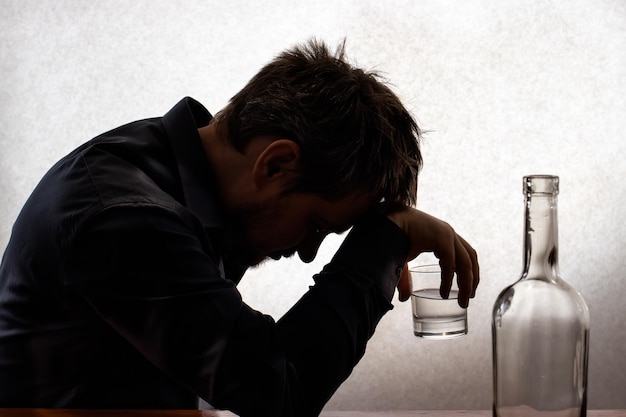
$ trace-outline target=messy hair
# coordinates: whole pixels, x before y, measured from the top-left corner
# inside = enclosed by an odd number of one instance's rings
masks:
[[[283,52],[259,71],[216,117],[219,129],[224,129],[228,138],[237,149],[242,151],[249,139],[257,135],[275,135],[292,140],[300,146],[300,163],[298,180],[292,191],[317,193],[330,201],[359,192],[367,192],[388,203],[407,205],[415,204],[417,189],[417,176],[423,162],[419,147],[421,131],[413,117],[376,72],[368,72],[348,64],[345,55],[345,41],[332,53],[326,44],[314,38]]]

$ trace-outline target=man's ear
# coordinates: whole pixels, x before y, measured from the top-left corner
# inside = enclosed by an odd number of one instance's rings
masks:
[[[269,143],[267,147],[259,154],[253,167],[252,178],[257,187],[261,188],[267,185],[275,185],[282,188],[287,182],[293,180],[298,174],[300,151],[299,145],[292,141],[287,139],[279,139]]]

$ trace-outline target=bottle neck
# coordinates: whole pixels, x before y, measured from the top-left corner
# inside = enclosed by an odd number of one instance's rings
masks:
[[[558,232],[557,209],[557,199],[558,187],[552,192],[548,192],[544,189],[539,193],[530,188],[526,190],[525,207],[524,260],[524,268],[523,279],[537,279],[553,281],[559,280],[558,259]]]

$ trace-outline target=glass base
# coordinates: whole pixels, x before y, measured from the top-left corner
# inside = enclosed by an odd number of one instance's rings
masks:
[[[421,338],[443,340],[462,336],[468,334],[466,314],[462,314],[464,315],[444,320],[429,320],[414,318],[414,335]]]

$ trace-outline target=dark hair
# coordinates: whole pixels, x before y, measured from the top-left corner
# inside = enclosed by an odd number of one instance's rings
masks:
[[[237,149],[242,150],[249,139],[257,135],[276,135],[296,141],[301,149],[300,175],[293,191],[313,192],[331,200],[359,192],[367,192],[388,203],[410,205],[415,203],[417,188],[417,175],[422,163],[419,143],[421,132],[416,122],[397,97],[375,72],[368,72],[350,65],[345,61],[345,40],[333,55],[323,42],[313,39],[280,54],[256,74],[243,89],[232,98],[227,106],[216,115],[216,121]]]

